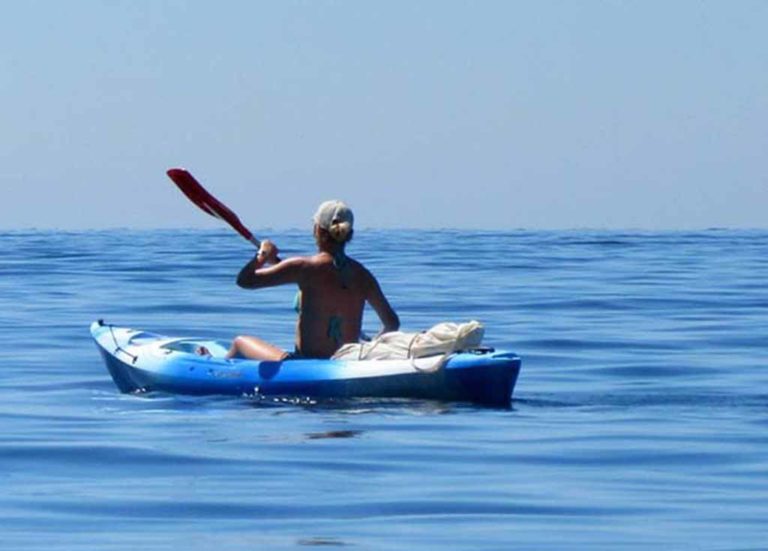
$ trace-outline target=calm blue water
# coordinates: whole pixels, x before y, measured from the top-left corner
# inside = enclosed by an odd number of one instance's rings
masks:
[[[512,410],[488,410],[467,405],[393,400],[313,404],[266,404],[247,399],[119,395],[88,336],[88,324],[96,318],[163,333],[224,338],[245,330],[290,347],[293,321],[291,288],[246,292],[233,285],[234,276],[253,251],[230,231],[4,232],[0,244],[0,549],[278,549],[343,545],[364,549],[649,549],[767,549],[768,537],[768,232],[714,230],[701,233],[360,231],[349,252],[373,269],[408,329],[420,330],[440,321],[479,319],[487,324],[486,344],[516,350],[524,360]],[[306,232],[268,232],[286,254],[309,254],[313,240]],[[368,316],[366,327],[375,332],[374,316]]]

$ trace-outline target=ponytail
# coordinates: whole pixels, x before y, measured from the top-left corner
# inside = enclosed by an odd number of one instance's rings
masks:
[[[347,221],[342,222],[334,220],[327,231],[332,239],[339,244],[343,244],[347,242],[351,239],[352,231],[352,225]]]

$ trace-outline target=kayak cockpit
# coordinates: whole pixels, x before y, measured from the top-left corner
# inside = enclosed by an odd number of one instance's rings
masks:
[[[159,348],[175,352],[192,354],[196,354],[199,349],[203,348],[207,350],[210,356],[218,358],[224,358],[230,347],[230,343],[226,341],[182,338],[184,339],[175,339],[162,344]]]

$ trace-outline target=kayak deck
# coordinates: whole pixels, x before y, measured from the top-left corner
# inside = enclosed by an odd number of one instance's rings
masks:
[[[508,408],[521,366],[520,358],[512,352],[484,350],[457,352],[441,363],[441,356],[413,359],[352,361],[316,359],[294,359],[279,361],[264,361],[224,358],[229,343],[208,339],[176,338],[94,322],[91,326],[91,333],[117,387],[124,393],[158,391],[181,394],[204,395],[215,394],[307,397],[312,398],[391,397],[463,401]],[[200,346],[205,346],[212,355],[202,357],[194,352]]]

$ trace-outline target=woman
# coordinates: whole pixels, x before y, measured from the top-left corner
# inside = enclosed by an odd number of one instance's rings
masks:
[[[268,240],[263,241],[256,256],[243,267],[236,280],[240,287],[251,289],[294,283],[299,286],[301,296],[294,351],[288,352],[259,338],[251,336],[237,336],[226,356],[278,361],[288,358],[330,358],[344,343],[359,342],[365,303],[370,303],[383,324],[382,332],[396,331],[399,327],[399,318],[384,295],[375,277],[360,263],[346,256],[345,246],[352,239],[354,218],[352,211],[341,201],[325,201],[318,209],[314,217],[314,235],[319,252],[312,256],[278,260],[278,248]]]

